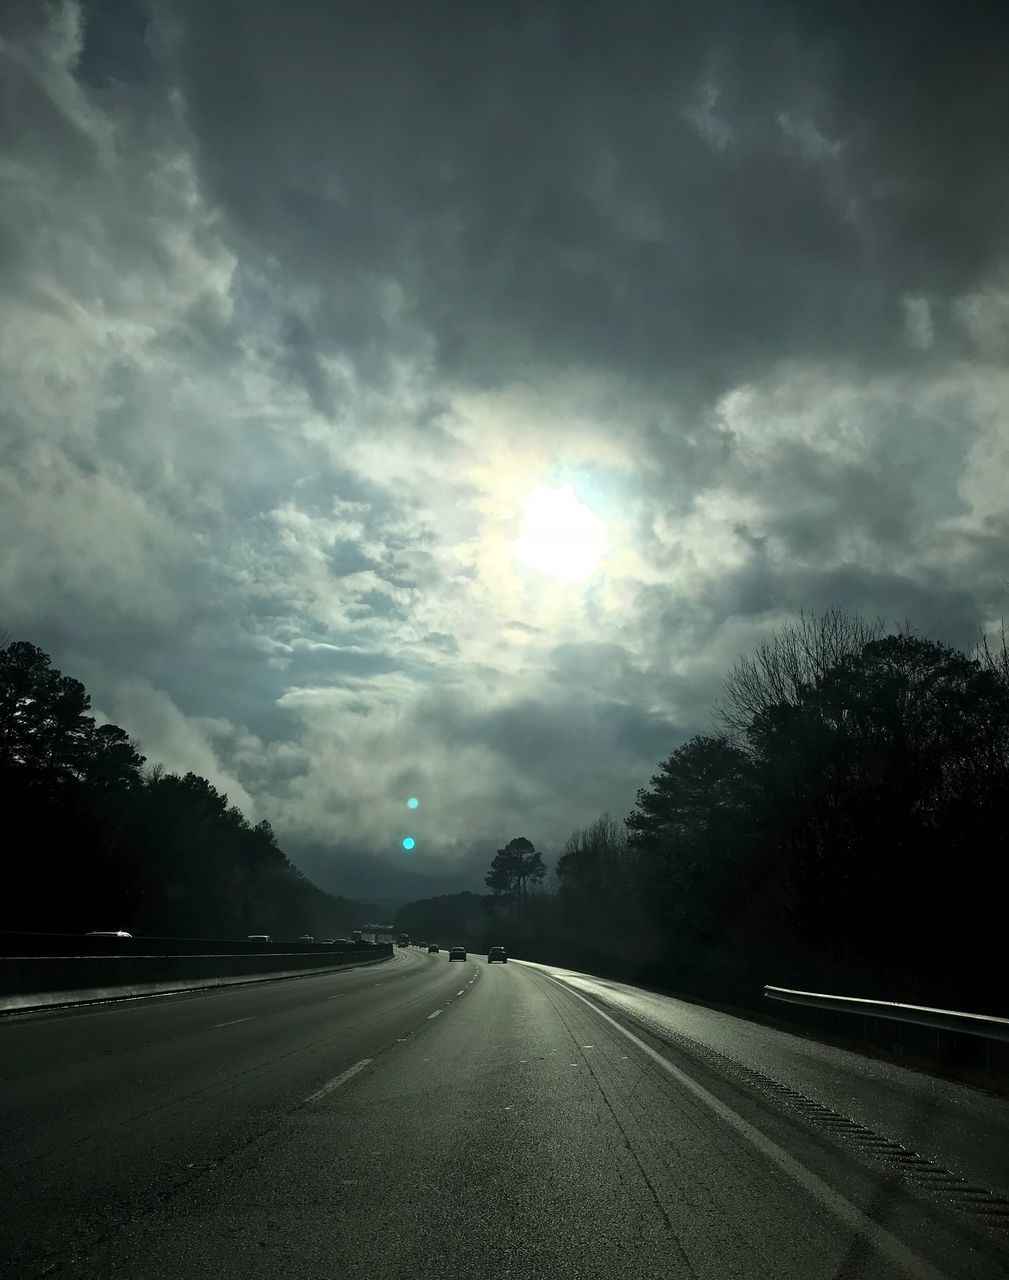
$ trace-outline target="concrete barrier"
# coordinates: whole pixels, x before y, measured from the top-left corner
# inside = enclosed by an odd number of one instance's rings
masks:
[[[357,953],[328,954],[296,952],[276,954],[190,955],[52,956],[0,957],[0,1012],[14,1012],[75,1004],[196,990],[212,987],[305,976],[386,960],[392,956],[392,946],[371,947],[368,954]]]

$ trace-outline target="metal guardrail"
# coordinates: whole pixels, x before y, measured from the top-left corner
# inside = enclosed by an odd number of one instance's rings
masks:
[[[1009,1019],[915,1005],[795,990],[765,984],[764,993],[766,998],[808,1007],[913,1024],[917,1026],[1009,1042]]]

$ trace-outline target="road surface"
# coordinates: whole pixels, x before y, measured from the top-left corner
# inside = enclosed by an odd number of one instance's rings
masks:
[[[980,1280],[1009,1274],[1009,1105],[1004,1101],[664,997],[538,965],[466,963],[407,949],[381,965],[240,988],[0,1019],[0,1159],[5,1195],[0,1254],[2,1276],[150,1280],[380,1277],[443,1280],[603,1277],[777,1280],[906,1276]]]

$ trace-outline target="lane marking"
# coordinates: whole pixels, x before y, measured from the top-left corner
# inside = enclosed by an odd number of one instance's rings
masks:
[[[249,1016],[235,1019],[214,1024],[214,1028],[218,1028],[233,1025],[254,1019],[258,1015],[251,1015]]]
[[[761,1132],[705,1088],[591,1001],[560,980],[550,978],[624,1036],[723,1121],[749,1142],[768,1159],[803,1188],[820,1204],[854,1232],[866,1239],[883,1255],[905,1274],[920,1280],[949,1280],[945,1273],[938,1270],[887,1230],[870,1219],[815,1173]]]
[[[457,995],[458,996],[462,996],[460,995],[464,994],[466,988],[465,988],[456,993]]]
[[[326,997],[329,1001],[330,1000],[338,998],[343,998],[347,993],[336,993],[336,994]]]
[[[302,1102],[306,1104],[319,1100],[346,1082],[372,1062],[372,1058],[365,1058],[329,1081],[318,1090],[304,1098]]]
[[[442,1009],[439,1009],[428,1015],[428,1021],[438,1016],[442,1013]]]

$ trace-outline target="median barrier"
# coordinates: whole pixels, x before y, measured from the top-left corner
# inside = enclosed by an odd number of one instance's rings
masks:
[[[0,1012],[16,1012],[72,1004],[194,990],[209,987],[297,977],[390,959],[392,946],[374,946],[339,952],[317,946],[310,951],[282,951],[276,948],[269,954],[190,954],[52,955],[0,956]]]

